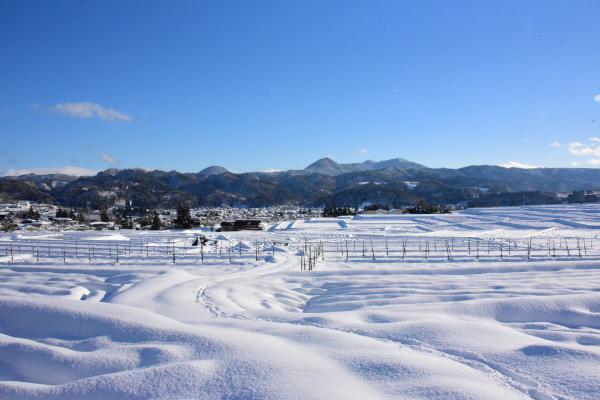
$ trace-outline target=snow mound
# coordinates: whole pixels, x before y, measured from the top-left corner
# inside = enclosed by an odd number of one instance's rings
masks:
[[[0,352],[3,365],[3,380],[0,384],[0,397],[15,399],[45,398],[64,399],[97,398],[223,398],[235,393],[236,398],[284,398],[290,396],[317,399],[348,398],[355,396],[366,399],[380,397],[378,393],[326,358],[304,346],[261,334],[207,326],[191,327],[172,320],[126,306],[98,303],[83,303],[57,300],[12,299],[0,298],[0,317],[3,333],[0,338]],[[334,378],[342,387],[328,385]],[[29,321],[37,321],[33,328]]]

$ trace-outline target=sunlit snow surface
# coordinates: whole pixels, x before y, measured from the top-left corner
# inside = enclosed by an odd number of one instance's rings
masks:
[[[206,233],[213,240],[202,250],[190,245],[198,232],[23,232],[0,235],[0,399],[574,399],[600,399],[600,237],[600,205],[477,209],[448,215],[400,216],[377,215],[306,221],[289,221],[270,226],[266,232]],[[327,249],[312,271],[300,271],[299,257],[310,247]]]

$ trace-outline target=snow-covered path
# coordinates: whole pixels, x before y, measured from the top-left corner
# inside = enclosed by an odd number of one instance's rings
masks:
[[[600,397],[600,260],[593,254],[595,231],[578,226],[549,229],[546,209],[497,210],[496,226],[493,211],[478,210],[474,218],[464,214],[424,218],[364,217],[345,221],[336,232],[315,223],[305,232],[298,223],[290,230],[271,232],[268,241],[261,232],[230,234],[231,242],[285,241],[272,254],[265,250],[256,262],[251,256],[231,260],[208,255],[205,264],[188,256],[175,264],[159,259],[125,258],[118,264],[105,261],[87,262],[77,259],[43,258],[0,256],[0,398],[14,399],[126,399],[297,399],[596,399]],[[385,236],[386,247],[399,234],[413,237],[414,226],[426,224],[440,238],[452,222],[452,242],[461,237],[508,237],[516,250],[526,235],[544,238],[540,245],[575,237],[587,238],[586,256],[547,257],[551,249],[540,249],[529,260],[520,252],[500,259],[495,250],[478,260],[465,254],[448,261],[444,256],[416,259],[424,247],[414,247],[413,258],[402,261],[396,255],[371,257],[344,255],[342,240],[365,237],[381,246],[380,232],[393,232]],[[298,257],[306,236],[315,243],[328,241],[339,250],[319,260],[314,271],[300,271]],[[570,207],[560,217],[593,226],[597,213]],[[457,226],[484,219],[490,227],[486,231]],[[515,224],[527,227],[501,230],[508,212]],[[140,240],[139,233],[122,233],[127,239]],[[4,236],[15,243],[15,236]]]

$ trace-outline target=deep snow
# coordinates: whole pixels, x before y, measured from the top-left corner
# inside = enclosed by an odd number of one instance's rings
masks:
[[[202,250],[190,245],[197,232],[121,232],[116,235],[103,232],[15,233],[0,237],[0,399],[385,399],[600,399],[600,230],[599,205],[476,209],[449,215],[408,216],[364,215],[356,217],[279,223],[265,232],[203,233],[215,240]],[[309,245],[327,250],[312,271],[300,271],[299,259]]]

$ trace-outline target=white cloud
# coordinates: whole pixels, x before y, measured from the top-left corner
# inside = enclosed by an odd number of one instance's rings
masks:
[[[362,154],[366,154],[368,153],[368,149],[364,148],[360,148],[356,151],[358,151],[358,153]]]
[[[577,161],[573,161],[572,163],[571,161],[571,166],[576,167],[578,167],[580,164],[581,163]]]
[[[72,166],[66,166],[62,167],[35,168],[15,169],[11,169],[3,172],[3,176],[17,176],[31,174],[36,174],[40,175],[49,174],[63,174],[75,176],[89,176],[94,175],[98,172],[90,169]]]
[[[565,145],[572,156],[581,157],[586,157],[585,164],[596,167],[600,166],[600,137],[590,137],[587,143],[577,142],[572,142]],[[570,164],[576,166],[583,164],[579,161],[575,161]]]
[[[515,161],[509,161],[509,162],[502,164],[498,165],[505,168],[512,168],[531,169],[540,168],[539,166],[523,163]]]
[[[264,170],[261,172],[270,173],[282,172],[282,170],[281,169],[273,168],[269,168]]]
[[[588,144],[584,144],[580,142],[573,142],[568,144],[568,151],[573,155],[582,157],[591,156],[596,156],[600,157],[600,144],[595,142]]]
[[[556,141],[555,141],[551,143],[551,146],[555,148],[559,148],[562,147],[562,144]]]
[[[102,160],[112,165],[116,164],[118,161],[117,159],[109,155],[110,154],[103,153],[101,156]]]
[[[595,96],[594,99],[595,102],[600,103],[600,94],[599,94]]]
[[[109,121],[118,121],[131,122],[132,119],[130,115],[120,111],[102,106],[102,105],[90,102],[78,102],[74,103],[60,103],[53,106],[51,110],[57,113],[71,117],[88,119],[91,118],[97,118]]]

